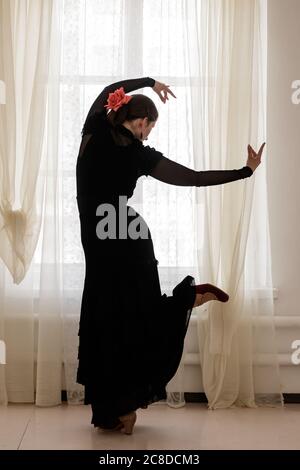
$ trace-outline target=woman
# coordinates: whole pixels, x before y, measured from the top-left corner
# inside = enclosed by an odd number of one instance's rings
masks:
[[[92,425],[104,429],[119,429],[131,435],[136,418],[135,409],[145,408],[152,403],[166,398],[166,385],[175,374],[182,356],[183,345],[192,308],[211,300],[228,301],[228,294],[209,284],[196,286],[193,276],[187,276],[173,289],[173,296],[162,295],[151,235],[145,220],[126,203],[134,191],[137,179],[142,175],[151,176],[165,183],[181,186],[204,186],[222,184],[249,177],[260,163],[263,145],[257,155],[249,145],[247,166],[237,170],[205,171],[195,171],[170,160],[154,149],[143,145],[157,121],[158,113],[153,101],[146,96],[125,94],[143,87],[152,87],[164,103],[169,99],[169,95],[176,97],[168,86],[149,77],[122,81],[106,87],[94,102],[85,121],[76,168],[77,198],[81,229],[81,240],[85,256],[86,268],[80,319],[77,381],[85,386],[85,403],[92,406]]]

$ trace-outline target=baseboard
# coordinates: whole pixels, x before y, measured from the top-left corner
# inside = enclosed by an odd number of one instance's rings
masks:
[[[196,393],[186,392],[184,393],[185,401],[188,403],[198,402],[203,403],[207,403],[207,399],[205,393],[201,392]]]
[[[203,393],[185,393],[185,401],[188,402],[194,402],[207,403],[207,399],[205,394]],[[284,401],[285,404],[300,403],[300,394],[298,393],[283,393],[283,397]]]
[[[298,393],[285,393],[283,394],[284,402],[285,404],[294,403],[300,403],[300,394]]]
[[[184,395],[186,403],[207,403],[207,399],[205,393],[201,392],[197,393],[185,392]],[[283,393],[284,403],[287,404],[300,403],[300,393]],[[62,400],[62,402],[67,402],[67,393],[64,389],[61,394]]]

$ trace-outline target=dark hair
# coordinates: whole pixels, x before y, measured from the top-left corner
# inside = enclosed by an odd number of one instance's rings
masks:
[[[143,118],[147,117],[150,122],[156,121],[158,117],[158,112],[156,107],[153,101],[148,97],[144,95],[140,94],[133,94],[131,100],[127,104],[123,104],[116,112],[112,110],[108,113],[107,118],[114,127],[123,124],[126,120],[129,121],[139,118]]]

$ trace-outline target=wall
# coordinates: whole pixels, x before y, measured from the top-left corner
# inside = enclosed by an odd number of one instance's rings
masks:
[[[291,85],[294,80],[300,80],[300,0],[268,0],[268,71],[267,112],[267,156],[268,192],[270,216],[270,228],[272,257],[273,265],[272,269],[274,286],[278,289],[278,298],[275,303],[275,314],[280,315],[300,315],[300,304],[299,300],[300,286],[300,153],[300,104],[296,105],[292,103],[291,96],[293,92]]]

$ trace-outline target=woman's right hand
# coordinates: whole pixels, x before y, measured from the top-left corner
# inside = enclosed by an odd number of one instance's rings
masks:
[[[175,98],[177,98],[176,97],[173,92],[169,89],[169,85],[156,81],[153,87],[154,92],[156,92],[163,103],[167,103],[166,102],[169,98],[168,99],[168,94],[169,94]]]
[[[249,166],[252,170],[254,172],[261,162],[261,158],[265,143],[263,143],[260,148],[257,154],[249,144],[248,147],[248,157],[247,161],[246,166]]]

